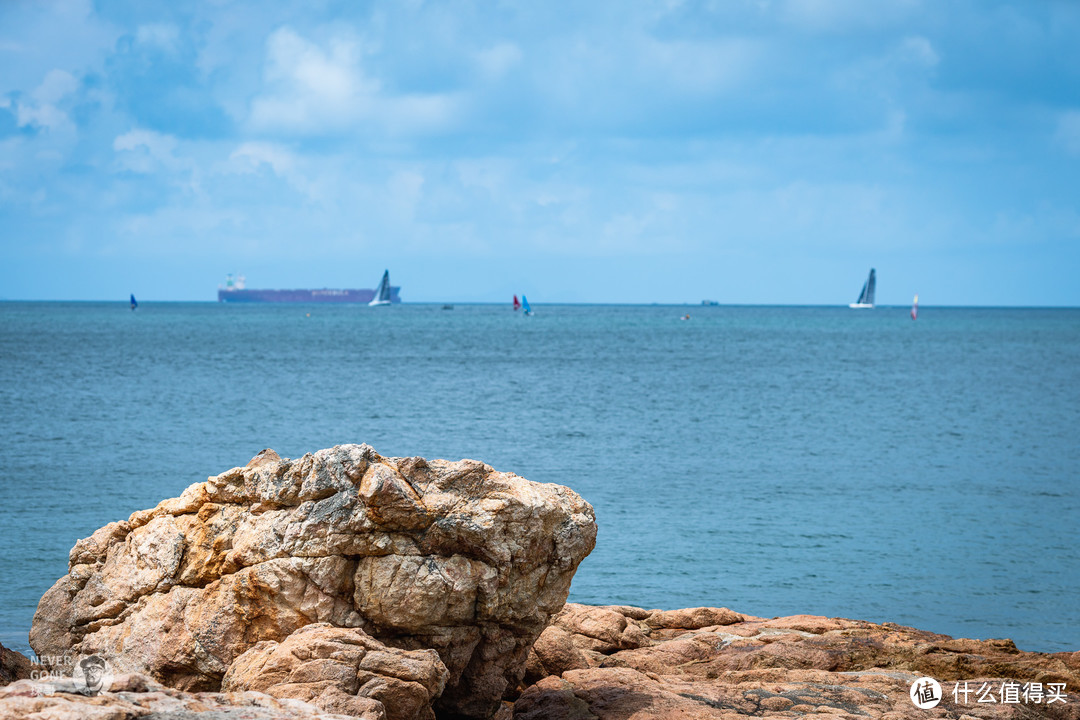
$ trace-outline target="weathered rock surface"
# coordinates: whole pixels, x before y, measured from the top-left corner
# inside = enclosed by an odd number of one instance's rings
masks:
[[[188,693],[165,687],[142,675],[130,674],[116,678],[110,691],[91,696],[53,691],[48,683],[21,680],[0,689],[0,717],[4,720],[133,720],[140,717],[149,720],[331,720],[353,720],[357,717],[324,712],[312,705],[296,700],[280,700],[258,692],[226,693]],[[384,720],[382,713],[359,716],[363,720]]]
[[[21,679],[29,679],[35,666],[31,660],[20,653],[9,649],[0,644],[0,687]]]
[[[963,640],[895,625],[810,616],[766,619],[740,615],[726,609],[701,608],[663,612],[616,606],[597,607],[568,604],[539,638],[529,660],[530,680],[542,675],[515,701],[515,720],[594,720],[769,717],[876,718],[899,720],[932,717],[967,718],[1080,718],[1080,653],[1022,653],[1008,640]],[[916,709],[908,694],[913,681],[927,675],[941,682],[944,698],[933,710]],[[984,685],[996,702],[977,702]],[[971,694],[952,694],[956,685],[965,683]],[[1050,694],[1062,690],[1064,701],[1047,702]],[[1022,690],[1026,683],[1030,694],[1025,702]],[[1037,690],[1043,694],[1041,702],[1033,702]]]
[[[335,628],[325,622],[302,627],[281,642],[263,641],[249,649],[232,663],[222,682],[222,691],[261,691],[278,698],[293,698],[310,702],[324,710],[359,716],[365,713],[385,715],[386,720],[433,720],[431,704],[443,691],[449,673],[434,650],[405,651],[388,647],[356,628]]]
[[[594,546],[596,528],[592,507],[566,487],[531,482],[475,461],[426,461],[421,458],[383,458],[367,445],[344,445],[287,461],[266,450],[248,464],[189,487],[181,496],[108,525],[76,544],[70,555],[69,572],[41,598],[29,640],[39,656],[95,653],[106,657],[117,672],[142,672],[181,690],[217,690],[231,663],[262,641],[284,641],[297,630],[314,622],[359,629],[395,648],[436,650],[449,674],[437,706],[444,714],[486,718],[498,709],[501,696],[520,681],[530,645],[564,604],[575,569]]]

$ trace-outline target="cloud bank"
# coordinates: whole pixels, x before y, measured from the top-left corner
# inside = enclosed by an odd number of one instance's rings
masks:
[[[301,10],[284,3],[203,1],[182,8],[126,3],[7,3],[0,6],[0,208],[6,230],[0,243],[2,295],[11,298],[110,298],[137,282],[154,283],[139,296],[209,300],[220,277],[239,270],[257,285],[368,285],[373,267],[391,267],[409,300],[498,300],[515,287],[553,301],[836,303],[848,302],[871,264],[880,269],[880,300],[901,303],[917,290],[929,304],[1079,304],[1080,289],[1045,283],[1047,274],[1078,265],[1080,225],[1075,197],[1080,159],[1080,8],[1071,3],[802,0],[495,5],[464,1],[366,6],[332,2]]]

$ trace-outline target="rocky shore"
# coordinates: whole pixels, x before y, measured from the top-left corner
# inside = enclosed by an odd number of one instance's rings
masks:
[[[1020,652],[1010,640],[962,640],[902,626],[805,615],[769,619],[739,614],[723,607],[660,611],[621,606],[599,607],[568,604],[536,642],[528,666],[526,686],[514,704],[513,718],[523,720],[553,719],[708,718],[716,720],[745,717],[881,718],[888,720],[934,717],[961,718],[1080,718],[1080,652],[1049,654]],[[909,694],[913,682],[926,676],[936,679],[942,687],[941,702],[933,709],[917,709]],[[1062,697],[1048,703],[1050,691],[1060,691]]]
[[[901,626],[810,616],[765,619],[722,608],[661,610],[565,603],[573,574],[596,542],[593,508],[567,487],[532,482],[481,463],[382,457],[367,445],[344,445],[288,461],[267,450],[248,463],[190,487],[180,496],[106,526],[74,546],[67,573],[42,598],[31,629],[31,645],[44,666],[0,647],[0,719],[133,718],[211,720],[218,718],[365,718],[369,720],[736,718],[741,717],[900,718],[1080,718],[1080,653],[1023,653],[1007,640],[961,640]],[[910,695],[913,683],[925,676],[939,682],[935,707],[920,710]],[[91,657],[105,668],[100,689],[76,669]]]

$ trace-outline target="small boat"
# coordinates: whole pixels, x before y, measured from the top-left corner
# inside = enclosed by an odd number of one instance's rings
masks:
[[[373,307],[378,306],[389,306],[391,303],[391,293],[389,273],[388,270],[385,270],[379,285],[375,292],[374,298],[369,302],[369,306]]]
[[[910,313],[911,319],[916,321],[918,312],[918,294],[915,294],[912,307]]]
[[[717,306],[719,305],[718,301],[706,299],[701,301],[701,306]]]
[[[876,281],[875,269],[871,268],[868,277],[856,302],[849,304],[849,308],[873,308],[874,304]]]
[[[525,316],[530,316],[534,314],[529,303],[526,296],[523,293],[521,300]]]
[[[451,304],[445,304],[442,306],[442,310],[453,310],[454,306]]]
[[[516,311],[520,310],[522,306],[516,294],[513,297],[513,310]]]
[[[133,312],[138,306],[138,304],[134,295],[135,294],[130,294],[130,308]]]

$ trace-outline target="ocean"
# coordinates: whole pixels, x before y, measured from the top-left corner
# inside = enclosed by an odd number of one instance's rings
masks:
[[[289,458],[337,444],[367,442],[383,455],[478,459],[536,481],[567,484],[595,506],[599,529],[597,547],[577,571],[571,601],[668,608],[713,605],[763,617],[804,613],[900,623],[960,637],[1012,638],[1022,650],[1080,651],[1080,309],[923,308],[914,323],[905,308],[630,306],[536,305],[533,318],[495,305],[405,305],[373,309],[365,306],[144,303],[133,313],[125,303],[0,303],[0,315],[0,643],[25,652],[36,601],[67,569],[68,552],[77,539],[251,458],[265,447]]]

